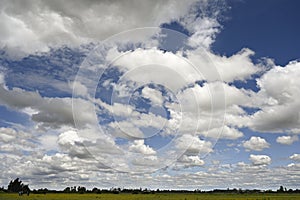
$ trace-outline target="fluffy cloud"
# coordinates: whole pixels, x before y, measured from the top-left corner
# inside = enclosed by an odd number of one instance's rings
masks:
[[[42,0],[38,2],[30,1],[25,2],[17,1],[13,2],[9,1],[2,1],[0,5],[1,11],[0,24],[2,28],[0,36],[0,46],[6,48],[8,52],[15,55],[19,52],[19,54],[26,53],[34,53],[38,51],[47,51],[50,46],[55,46],[65,44],[71,46],[78,45],[93,41],[102,40],[110,36],[120,32],[135,28],[159,26],[160,24],[169,22],[180,18],[187,14],[190,7],[195,1],[172,1],[160,2],[162,1],[141,2],[134,0],[127,2],[120,1],[110,2],[103,1],[99,2],[90,1],[83,3],[80,1],[68,1],[64,2],[58,1],[46,1]]]
[[[77,125],[81,126],[94,121],[94,116],[90,113],[93,113],[94,109],[93,105],[90,103],[81,99],[63,98],[52,98],[42,97],[38,92],[34,92],[23,90],[19,88],[14,88],[11,90],[7,89],[0,85],[0,104],[5,106],[25,112],[30,110],[30,112],[27,112],[31,117],[33,121],[39,123],[41,128],[45,128],[49,127],[54,128],[58,128],[63,125],[74,125],[73,111],[80,114],[76,121]],[[72,100],[78,106],[72,111]]]
[[[261,78],[256,81],[260,89],[257,95],[256,99],[256,103],[260,108],[261,110],[257,112],[251,117],[251,121],[248,125],[255,130],[263,132],[286,132],[299,133],[300,128],[299,124],[300,118],[299,116],[300,110],[299,111],[300,106],[298,101],[300,94],[300,84],[298,78],[300,75],[300,63],[296,61],[290,62],[287,66],[283,67],[277,66],[273,68],[264,74]]]
[[[249,140],[244,142],[243,144],[244,148],[248,149],[246,150],[261,151],[265,149],[265,148],[269,148],[270,146],[270,145],[264,138],[252,136]]]
[[[154,104],[160,105],[162,104],[164,100],[163,96],[161,92],[152,88],[146,87],[144,89],[143,87],[142,93],[143,97],[148,98],[146,99],[152,100],[150,101]]]
[[[199,158],[199,156],[190,156],[184,155],[182,156],[178,159],[176,165],[175,163],[175,168],[179,168],[183,166],[185,168],[193,167],[198,166],[202,166],[206,163],[204,161]]]
[[[15,155],[19,156],[22,155],[22,152],[33,152],[37,146],[36,142],[36,138],[30,134],[26,132],[17,130],[17,129],[6,127],[0,127],[0,151],[4,152],[7,154]]]
[[[230,57],[216,55],[207,51],[205,55],[202,49],[198,49],[200,50],[188,51],[187,56],[190,61],[196,66],[206,80],[213,81],[218,80],[228,82],[232,82],[235,80],[245,80],[252,75],[264,70],[261,66],[253,64],[251,58],[249,57],[255,53],[249,49],[244,49],[238,52]]]
[[[0,128],[0,160],[3,161],[0,166],[0,184],[7,184],[7,176],[20,176],[33,181],[32,185],[38,187],[59,187],[51,184],[74,185],[79,181],[88,186],[92,186],[99,183],[105,187],[124,185],[128,187],[160,187],[164,185],[171,188],[198,188],[200,184],[208,188],[224,187],[224,182],[231,187],[276,187],[283,182],[295,186],[299,185],[299,163],[282,167],[269,166],[272,160],[268,155],[250,155],[251,164],[240,163],[218,164],[212,167],[203,158],[206,154],[214,152],[219,153],[219,149],[213,151],[213,139],[225,139],[236,140],[243,137],[242,128],[250,128],[256,131],[267,132],[280,132],[290,136],[277,137],[277,143],[289,145],[298,140],[298,136],[291,136],[300,132],[299,107],[299,62],[292,62],[284,67],[274,66],[269,70],[261,64],[256,64],[250,59],[254,52],[249,49],[243,49],[230,57],[217,55],[211,51],[210,47],[221,27],[216,16],[204,12],[210,1],[202,1],[191,8],[194,1],[154,1],[141,3],[134,0],[127,2],[99,2],[89,1],[85,3],[78,1],[25,1],[1,1],[0,6],[0,27],[0,48],[10,55],[20,57],[26,54],[39,53],[64,44],[71,47],[98,41],[124,30],[147,26],[158,26],[165,22],[176,21],[189,31],[191,37],[183,37],[189,47],[176,51],[163,51],[158,48],[158,41],[147,41],[145,46],[138,44],[135,50],[129,51],[122,45],[104,50],[103,55],[121,74],[118,84],[113,83],[114,76],[101,85],[106,89],[113,88],[119,99],[110,105],[88,96],[89,86],[69,79],[75,86],[74,94],[79,98],[61,97],[44,97],[32,87],[30,91],[5,84],[4,76],[0,73],[0,104],[26,114],[43,132],[38,134],[22,131],[15,128]],[[165,109],[164,117],[153,110],[139,110],[121,99],[131,95],[134,89],[144,87],[138,94]],[[265,139],[253,136],[242,144],[247,151],[262,151],[271,146]],[[235,87],[234,80],[245,81],[260,73],[264,74],[256,80],[259,92],[252,91]],[[157,149],[146,143],[155,133],[165,140],[172,140],[170,151]],[[155,83],[165,86],[179,101],[168,101],[169,96],[154,88],[143,85]],[[69,84],[60,82],[56,78],[50,84],[61,90],[62,86]],[[134,172],[149,172],[165,167],[164,163],[171,167],[167,170],[160,170],[155,173],[134,174]],[[181,168],[198,167],[202,166],[201,170],[180,172]],[[135,34],[128,38],[115,38],[135,43]],[[25,77],[33,82],[39,78],[39,74]],[[289,157],[295,162],[300,162],[298,153]],[[99,130],[97,117],[104,117]],[[251,115],[245,107],[256,110]],[[145,30],[145,37],[153,34]],[[80,98],[89,97],[89,101]],[[24,168],[28,170],[24,176]],[[58,151],[54,156],[52,151]],[[43,180],[35,178],[42,176]],[[171,170],[180,170],[175,173]],[[87,76],[89,82],[91,77]]]
[[[198,155],[203,156],[213,151],[211,142],[199,139],[199,137],[186,134],[176,139],[176,148],[179,149],[184,149],[185,151],[185,155],[192,156],[196,156]]]
[[[217,128],[211,129],[205,132],[199,133],[204,136],[213,138],[226,139],[235,140],[239,138],[243,137],[243,133],[238,130],[237,129],[226,126],[224,126],[221,132],[219,128]]]
[[[300,162],[300,154],[293,154],[293,155],[289,157],[291,159],[295,161]]]
[[[294,135],[295,136],[281,136],[277,137],[276,142],[282,144],[286,145],[290,145],[299,140],[298,136]]]
[[[147,145],[144,144],[144,140],[135,140],[131,146],[129,146],[129,150],[133,152],[140,153],[147,155],[152,155],[156,153],[152,148]]]
[[[254,165],[267,165],[271,164],[271,158],[269,156],[265,155],[255,155],[251,154],[249,159],[252,163]]]

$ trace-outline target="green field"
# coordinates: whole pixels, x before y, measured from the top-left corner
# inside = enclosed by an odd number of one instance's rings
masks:
[[[163,193],[157,194],[45,194],[47,195],[41,194],[30,194],[30,196],[18,196],[18,194],[14,194],[0,193],[0,200],[11,200],[20,199],[33,200],[65,200],[100,200],[98,199],[105,200],[296,200],[300,200],[300,194],[161,194]]]

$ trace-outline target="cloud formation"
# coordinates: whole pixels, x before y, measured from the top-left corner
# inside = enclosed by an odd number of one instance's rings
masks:
[[[269,148],[270,146],[270,145],[264,138],[252,136],[249,140],[244,142],[243,145],[244,148],[246,148],[246,150],[259,151],[261,151],[265,149],[265,148]]]
[[[242,147],[249,151],[263,151],[276,145],[259,136],[261,132],[268,133],[282,133],[275,141],[289,148],[298,142],[299,126],[300,62],[294,61],[284,66],[276,66],[269,58],[261,62],[252,61],[255,51],[245,48],[229,56],[215,54],[210,48],[222,27],[218,19],[221,6],[208,11],[209,1],[164,1],[112,1],[33,1],[7,1],[0,2],[0,23],[1,27],[0,40],[1,56],[6,56],[0,67],[0,108],[8,115],[14,112],[29,119],[29,123],[1,120],[0,135],[1,183],[6,184],[7,177],[24,176],[24,169],[28,169],[24,178],[33,181],[32,185],[38,187],[59,187],[82,183],[92,186],[100,183],[105,187],[124,185],[128,187],[160,187],[164,184],[170,188],[198,188],[200,183],[208,188],[224,187],[224,182],[231,187],[276,187],[283,182],[293,187],[299,186],[299,154],[287,155],[294,162],[286,166],[272,166],[270,162],[277,160],[271,155],[260,155],[240,156]],[[153,31],[131,32],[111,40],[107,46],[101,46],[96,53],[91,50],[100,41],[119,32],[146,26],[159,26],[171,22],[176,23],[190,34],[178,38],[159,27]],[[86,57],[81,66],[87,68],[84,79],[74,78],[81,61],[73,57]],[[42,93],[37,85],[52,87],[69,93],[63,95],[55,91],[48,96]],[[7,73],[13,73],[10,77],[25,76],[20,82],[30,82],[30,87],[15,86],[14,78],[6,81]],[[10,67],[10,59],[23,58],[19,67]],[[30,62],[25,67],[21,64],[27,60],[41,62],[42,66],[35,65],[30,69]],[[59,52],[56,60],[49,51],[53,48]],[[59,49],[64,45],[75,50],[65,54],[66,48]],[[244,87],[250,79],[257,86]],[[77,56],[78,46],[83,53]],[[31,74],[22,73],[31,69]],[[70,88],[74,89],[72,98]],[[99,71],[104,73],[97,77]],[[233,150],[237,156],[232,157]],[[35,177],[44,176],[42,180]]]

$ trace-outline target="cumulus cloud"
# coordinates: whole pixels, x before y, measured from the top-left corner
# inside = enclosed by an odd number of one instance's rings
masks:
[[[251,154],[249,159],[252,163],[254,165],[267,165],[271,164],[271,158],[269,156],[265,155],[255,155]]]
[[[181,166],[182,164],[184,168],[186,168],[198,166],[202,166],[206,163],[201,159],[200,160],[199,156],[192,156],[184,155],[182,156],[178,159],[176,165],[175,163],[175,168],[183,167]]]
[[[185,154],[189,156],[195,156],[199,155],[204,156],[204,155],[213,151],[211,142],[199,139],[199,137],[186,134],[176,139],[176,147],[179,149],[185,149]]]
[[[235,54],[229,57],[217,55],[209,52],[207,52],[204,54],[202,49],[198,49],[200,50],[187,51],[187,57],[199,70],[202,73],[206,80],[213,81],[218,80],[228,82],[232,82],[235,80],[245,80],[249,78],[253,75],[264,70],[263,66],[255,65],[252,61],[250,57],[255,53],[249,49],[243,49]]]
[[[270,145],[264,138],[252,136],[249,140],[244,142],[243,145],[245,149],[246,147],[246,150],[259,151],[261,151],[265,149],[265,148],[269,148],[270,146]]]
[[[144,97],[151,100],[154,104],[160,105],[162,104],[164,100],[163,96],[161,92],[152,88],[146,87],[144,87],[142,91],[142,93],[143,97]]]
[[[299,125],[300,118],[299,111],[300,106],[299,105],[300,85],[298,79],[300,72],[300,63],[296,61],[290,63],[284,67],[277,66],[273,68],[264,74],[261,78],[257,79],[257,83],[260,89],[258,93],[256,102],[259,106],[261,110],[255,113],[251,118],[249,125],[252,129],[263,132],[284,132],[299,133],[300,128]]]
[[[294,154],[289,157],[292,161],[293,160],[297,162],[300,162],[300,154]]]
[[[135,140],[132,145],[129,146],[129,150],[136,153],[141,153],[147,155],[152,155],[156,153],[152,148],[147,145],[144,144],[144,140]]]
[[[89,97],[90,88],[78,80],[68,84],[75,86],[73,92],[79,98],[61,97],[44,97],[34,88],[30,91],[5,84],[4,75],[0,72],[0,104],[28,115],[44,134],[35,135],[12,128],[0,127],[0,158],[3,162],[0,166],[0,184],[6,181],[4,174],[9,176],[24,175],[24,169],[29,169],[26,178],[33,180],[38,187],[65,180],[66,186],[79,180],[84,183],[93,185],[96,177],[102,177],[99,181],[108,187],[119,185],[146,187],[150,185],[160,187],[165,184],[170,187],[198,187],[200,183],[209,187],[224,186],[224,182],[233,187],[254,187],[270,183],[275,184],[285,182],[294,186],[299,183],[299,163],[277,168],[269,166],[272,160],[268,155],[250,155],[251,164],[240,163],[218,164],[206,168],[204,155],[214,152],[212,139],[222,139],[237,140],[244,136],[241,128],[248,128],[260,132],[279,132],[288,135],[278,137],[276,141],[281,144],[290,145],[298,140],[298,136],[289,134],[300,134],[299,105],[299,62],[295,61],[284,67],[273,66],[269,69],[262,64],[255,64],[251,59],[254,54],[252,50],[246,48],[230,56],[216,55],[209,49],[221,27],[216,16],[204,12],[210,1],[201,1],[198,5],[191,1],[154,1],[141,3],[134,0],[127,2],[90,1],[83,3],[79,1],[30,1],[1,1],[0,6],[0,47],[7,54],[18,57],[47,51],[51,48],[65,45],[72,47],[99,41],[121,31],[146,26],[156,26],[173,21],[177,22],[189,31],[190,37],[183,38],[189,48],[185,48],[175,51],[163,51],[158,48],[158,41],[154,41],[150,49],[138,46],[135,50],[127,51],[125,45],[116,46],[103,53],[106,62],[111,62],[121,75],[118,85],[112,82],[115,77],[105,81],[102,86],[106,89],[113,88],[119,99],[111,104]],[[133,105],[124,103],[123,99],[138,87],[143,90],[137,94],[151,101],[151,105],[158,105],[166,109],[164,116],[152,111],[139,110]],[[172,170],[203,166],[202,170],[160,176],[165,170],[157,171],[158,175],[146,173],[136,175],[133,171],[157,170],[165,160]],[[155,134],[174,141],[171,151],[161,152],[147,143],[145,138],[150,138]],[[242,146],[248,151],[262,151],[271,146],[264,138],[252,136],[248,141],[243,141]],[[258,74],[263,76],[256,79],[259,92],[239,88],[235,86],[234,81],[245,81]],[[166,93],[144,84],[155,83],[165,86],[179,101],[169,101]],[[299,153],[288,157],[295,162],[300,162]],[[102,129],[96,129],[94,125],[99,125],[97,117],[106,117],[100,124]],[[128,38],[121,38],[127,42],[134,42],[135,34]],[[61,89],[58,80],[53,80],[52,85]],[[34,177],[43,175],[44,180],[34,180]],[[52,150],[59,152],[53,155],[47,155]],[[245,107],[255,110],[252,115]],[[116,173],[114,169],[129,173]],[[106,136],[102,131],[111,134]],[[94,116],[95,111],[100,116]],[[170,160],[168,156],[176,158]]]
[[[0,104],[5,106],[25,112],[27,110],[31,110],[31,112],[27,114],[31,115],[31,119],[39,124],[40,124],[41,128],[45,128],[49,127],[54,128],[58,128],[63,125],[74,125],[73,112],[81,114],[77,121],[77,125],[83,125],[87,123],[93,122],[94,116],[91,115],[94,109],[93,105],[86,101],[81,99],[63,98],[52,98],[42,97],[38,92],[34,92],[28,91],[18,88],[14,88],[10,90],[0,86]],[[79,105],[72,111],[72,102],[76,101],[76,105]]]
[[[110,2],[103,1],[99,2],[89,1],[84,3],[80,1],[52,1],[50,2],[41,0],[40,2],[28,1],[24,2],[20,1],[2,1],[0,5],[1,9],[1,13],[0,22],[2,29],[0,36],[0,46],[6,48],[8,52],[15,55],[19,52],[19,54],[40,52],[49,50],[49,46],[67,45],[71,46],[83,44],[89,42],[102,40],[110,36],[129,29],[144,27],[159,26],[160,24],[169,22],[180,18],[187,14],[190,7],[195,1],[172,1],[160,2],[162,1],[141,2],[134,0],[127,2],[120,1]]]
[[[277,137],[276,142],[284,145],[290,145],[299,140],[298,136],[296,135],[292,136],[281,136]]]
[[[0,127],[0,151],[7,153],[5,154],[10,154],[19,156],[22,155],[22,152],[33,152],[37,146],[36,142],[36,138],[34,137],[30,134],[26,132],[18,130],[13,128],[7,127]]]
[[[243,137],[243,133],[236,129],[235,128],[229,127],[225,125],[222,130],[221,132],[219,128],[217,128],[211,129],[205,132],[201,133],[200,134],[207,137],[217,138],[222,139],[226,139],[235,140],[239,138]]]

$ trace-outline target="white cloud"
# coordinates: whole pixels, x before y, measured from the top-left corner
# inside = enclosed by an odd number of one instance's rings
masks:
[[[14,129],[10,128],[8,128],[0,127],[0,140],[1,142],[5,142],[6,143],[15,141],[17,138],[17,133]]]
[[[286,145],[290,145],[299,140],[298,136],[296,135],[292,136],[281,136],[277,137],[276,142],[282,144]]]
[[[216,19],[206,17],[202,18],[191,19],[191,17],[184,18],[184,22],[182,22],[187,29],[193,33],[188,39],[188,44],[192,47],[199,47],[209,48],[212,43],[214,42],[215,36],[220,30],[220,25]]]
[[[142,93],[143,97],[147,98],[147,99],[151,100],[152,103],[158,105],[162,105],[164,100],[162,93],[158,90],[148,87],[144,87],[142,90]]]
[[[134,82],[137,84],[134,86],[141,86],[146,84],[153,83],[159,84],[164,86],[170,90],[175,94],[181,89],[182,89],[188,85],[193,83],[198,80],[203,80],[203,78],[194,66],[184,57],[183,57],[181,52],[175,53],[169,52],[165,52],[156,48],[146,49],[137,48],[133,51],[127,52],[121,52],[109,51],[107,59],[115,62],[113,64],[119,68],[119,70],[126,73],[119,82],[118,85],[124,82],[125,84],[129,80]]]
[[[58,146],[57,142],[58,140],[58,136],[53,134],[49,134],[45,135],[42,135],[39,139],[40,142],[42,147],[46,150],[58,150]]]
[[[75,82],[69,83],[70,88],[73,90],[72,94],[75,95],[81,96],[83,97],[87,97],[88,95],[88,90],[86,86],[85,86],[81,83],[77,81],[73,81]]]
[[[185,155],[190,156],[203,156],[208,153],[213,152],[212,145],[212,143],[211,142],[199,139],[199,137],[186,134],[185,134],[180,137],[176,139],[176,148],[185,150]]]
[[[300,89],[299,80],[299,62],[292,62],[284,67],[274,67],[268,71],[260,64],[254,64],[251,59],[254,52],[246,48],[229,57],[213,54],[209,49],[221,27],[216,17],[199,16],[187,12],[194,1],[154,1],[141,3],[134,0],[127,2],[89,2],[83,3],[79,1],[64,2],[54,1],[22,2],[1,1],[0,6],[0,26],[2,27],[0,35],[0,48],[4,48],[6,53],[18,56],[29,53],[48,51],[50,47],[65,44],[72,47],[93,41],[97,41],[124,30],[145,26],[158,26],[162,23],[177,20],[189,30],[191,35],[187,42],[194,49],[176,53],[166,52],[154,48],[145,50],[141,48],[131,52],[123,52],[116,47],[108,52],[107,60],[113,62],[124,74],[118,87],[107,80],[103,86],[114,86],[120,98],[129,94],[134,87],[153,82],[166,86],[180,101],[166,104],[163,93],[147,86],[142,91],[142,95],[153,103],[166,106],[170,115],[170,119],[151,113],[139,112],[133,107],[116,101],[111,105],[95,100],[91,102],[77,98],[73,99],[75,113],[72,112],[72,98],[44,97],[37,92],[32,92],[19,88],[8,89],[5,85],[4,75],[0,73],[0,104],[24,113],[30,116],[33,122],[45,131],[49,128],[61,134],[46,133],[38,136],[11,128],[0,128],[0,153],[1,166],[0,184],[6,184],[6,176],[19,176],[24,174],[24,169],[28,169],[26,176],[37,187],[60,183],[67,186],[79,182],[92,186],[100,183],[107,187],[122,185],[135,187],[162,186],[181,188],[193,187],[198,188],[199,184],[214,188],[220,186],[236,187],[277,186],[283,182],[294,186],[299,183],[299,163],[287,165],[289,166],[272,168],[270,164],[272,160],[268,155],[250,155],[251,164],[218,163],[213,167],[208,169],[204,167],[199,171],[189,171],[160,176],[165,170],[159,171],[155,174],[133,174],[134,170],[141,171],[150,171],[161,167],[163,162],[173,161],[175,170],[197,166],[203,166],[205,162],[202,158],[205,154],[213,152],[213,144],[209,140],[218,138],[234,140],[241,138],[243,134],[238,128],[246,127],[265,132],[300,133],[299,106]],[[175,145],[167,155],[146,144],[143,139],[131,140],[135,137],[145,138],[145,134],[141,129],[151,127],[165,136],[181,135],[173,141]],[[236,80],[245,81],[255,74],[264,72],[263,76],[257,79],[257,84],[260,89],[259,93],[237,88],[230,83]],[[94,102],[97,106],[95,110],[110,117],[115,116],[119,121],[106,124],[100,127],[112,135],[108,136],[88,125],[98,124],[94,111]],[[246,150],[261,151],[271,146],[265,139],[253,136],[242,144]],[[74,95],[87,96],[88,87],[80,82],[74,82],[75,86]],[[298,136],[279,136],[276,141],[281,144],[289,145],[298,140]],[[116,143],[113,136],[128,140],[128,144],[122,145]],[[242,107],[260,109],[250,116]],[[299,153],[288,157],[295,162],[300,162]],[[58,150],[56,155],[46,155],[44,151]],[[73,113],[77,124],[80,130],[74,129]],[[129,173],[113,172],[108,167]],[[208,80],[199,86],[195,81]],[[179,152],[177,159],[168,158]],[[207,1],[202,1],[199,7],[206,6]],[[43,176],[42,180],[36,180],[36,176]],[[28,155],[22,152],[29,151]]]
[[[4,73],[3,75],[0,71],[0,85],[3,85],[5,82],[5,78]]]
[[[7,154],[17,155],[19,156],[23,154],[21,153],[25,151],[29,152],[33,152],[34,150],[37,146],[36,142],[36,138],[33,135],[23,131],[8,127],[0,127],[0,149],[1,151],[6,153]]]
[[[217,138],[222,139],[226,139],[235,140],[239,138],[243,137],[243,133],[236,129],[231,127],[225,126],[221,128],[223,129],[217,128],[211,129],[205,132],[201,132],[200,135],[202,135],[206,137]]]
[[[252,115],[250,119],[250,123],[248,124],[252,129],[263,132],[278,132],[282,133],[284,132],[299,133],[300,128],[299,124],[300,120],[299,110],[300,106],[299,100],[300,94],[300,84],[298,78],[300,75],[300,63],[296,61],[290,63],[284,67],[277,66],[267,72],[259,79],[257,79],[257,85],[259,86],[260,90],[254,99],[261,110]]]
[[[250,157],[251,158],[249,158],[253,165],[267,165],[271,164],[271,158],[269,156],[265,155],[255,155],[251,154]]]
[[[244,142],[243,145],[245,149],[246,147],[246,150],[261,151],[265,149],[265,148],[269,148],[270,146],[270,145],[264,138],[252,136],[249,140]]]
[[[11,90],[6,89],[0,85],[0,104],[20,111],[22,112],[22,110],[27,114],[31,114],[31,119],[38,124],[41,128],[45,128],[49,127],[54,128],[59,128],[64,125],[74,125],[74,121],[73,114],[76,114],[76,122],[78,126],[82,126],[89,123],[94,122],[94,118],[93,114],[94,108],[93,104],[87,101],[81,99],[63,98],[54,98],[42,97],[38,92],[34,92],[28,91],[18,88],[14,88]],[[76,106],[72,111],[72,101]],[[32,111],[29,113],[25,111],[31,110]]]
[[[249,49],[243,49],[235,54],[229,57],[216,55],[210,52],[203,53],[202,49],[196,50],[191,51],[187,51],[187,56],[189,60],[193,63],[202,74],[205,80],[212,81],[216,81],[216,80],[228,82],[232,82],[235,80],[245,80],[252,75],[264,70],[263,68],[258,65],[255,65],[249,57],[255,53]]]
[[[199,158],[199,156],[192,156],[184,155],[182,156],[178,159],[176,165],[175,163],[175,168],[177,167],[181,167],[182,164],[184,168],[186,168],[198,166],[202,166],[206,163],[204,161]]]
[[[133,144],[129,146],[129,150],[136,153],[141,153],[147,155],[152,155],[156,153],[155,150],[154,150],[150,147],[149,146],[144,144],[144,140],[134,140]]]
[[[289,157],[291,159],[297,162],[300,162],[300,154],[293,154],[293,155]]]
[[[80,1],[50,1],[52,2],[42,0],[37,3],[34,1],[23,2],[15,1],[2,1],[0,5],[1,11],[0,24],[2,28],[0,36],[0,46],[6,48],[8,52],[12,54],[32,53],[49,50],[49,46],[66,45],[72,46],[94,41],[100,41],[119,32],[134,28],[158,26],[162,23],[166,23],[178,19],[188,13],[189,8],[196,1],[168,1],[164,2],[158,1],[144,1],[143,3],[133,0],[129,2],[118,1],[112,2],[100,1],[90,1],[84,3]]]

